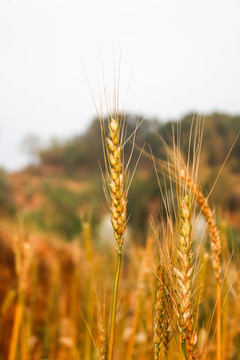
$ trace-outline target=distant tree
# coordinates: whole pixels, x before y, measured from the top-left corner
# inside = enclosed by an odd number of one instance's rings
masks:
[[[31,135],[27,135],[23,140],[21,145],[21,149],[28,155],[29,155],[31,160],[35,165],[39,160],[39,150],[40,150],[42,146],[42,142],[39,136],[35,134],[29,134]]]
[[[9,178],[5,171],[2,169],[0,169],[0,211],[2,215],[13,215],[15,212],[15,204],[10,183]]]

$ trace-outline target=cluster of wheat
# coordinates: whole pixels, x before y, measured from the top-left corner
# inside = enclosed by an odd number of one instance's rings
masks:
[[[189,155],[186,164],[181,154],[179,143],[176,144],[173,138],[173,149],[165,145],[168,162],[154,159],[155,169],[159,168],[163,174],[168,176],[171,184],[171,194],[170,199],[163,199],[167,216],[166,222],[171,231],[162,233],[163,238],[169,233],[167,240],[159,239],[155,232],[155,238],[158,239],[157,256],[155,256],[155,281],[152,311],[152,340],[153,350],[152,355],[155,360],[161,359],[161,349],[163,344],[166,358],[168,354],[169,344],[173,336],[176,338],[178,333],[181,339],[181,347],[176,358],[189,359],[206,359],[209,355],[209,349],[207,345],[209,337],[216,337],[216,347],[215,351],[217,360],[222,360],[222,326],[221,319],[222,315],[221,288],[222,284],[221,263],[221,236],[216,223],[214,214],[208,203],[208,198],[203,195],[197,178],[203,129],[198,121],[191,127],[189,138]],[[111,166],[106,166],[110,190],[112,222],[116,240],[122,247],[121,236],[117,232],[118,227],[125,230],[127,195],[123,190],[123,174],[117,172],[124,167],[121,158],[123,151],[122,143],[117,141],[114,149],[113,144],[113,139],[119,139],[120,124],[118,114],[111,115],[108,124],[111,140],[106,136],[107,147],[106,155]],[[193,248],[194,230],[192,223],[194,219],[196,226],[200,216],[204,216],[209,235],[210,249],[210,254],[214,276],[216,280],[216,306],[209,320],[205,338],[199,347],[198,340],[198,324],[199,308],[202,296],[196,287],[198,273],[202,275],[201,267],[204,267],[204,259],[209,258],[206,252],[201,260],[200,253],[202,245],[200,240],[194,254]],[[113,298],[112,315],[112,320],[110,328],[110,335],[111,347],[110,352],[105,351],[105,359],[112,359],[114,339],[112,326],[115,332],[116,301],[120,267],[117,265]],[[132,359],[137,325],[139,318],[139,301],[142,295],[138,290],[136,310],[133,321],[127,354],[127,359]],[[216,326],[213,336],[210,332],[211,323],[216,312]],[[195,127],[193,146],[191,144],[194,127]],[[203,289],[204,279],[198,286]],[[119,196],[118,203],[116,199],[116,192]],[[224,358],[226,358],[226,348],[224,350]],[[124,224],[117,219],[124,219]],[[160,192],[164,198],[163,188]],[[204,236],[204,229],[202,229],[202,239]],[[196,204],[200,209],[196,212]],[[113,162],[114,156],[118,159]],[[174,211],[169,210],[173,207]],[[163,246],[164,241],[167,245]]]

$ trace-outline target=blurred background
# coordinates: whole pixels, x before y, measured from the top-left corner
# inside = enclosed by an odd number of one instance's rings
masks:
[[[92,209],[103,200],[101,180],[98,162],[101,158],[102,151],[99,126],[94,101],[99,111],[103,97],[102,78],[102,66],[108,91],[113,89],[114,72],[118,75],[118,67],[120,63],[119,103],[127,116],[128,135],[134,128],[138,119],[145,118],[136,138],[137,145],[150,144],[157,157],[161,154],[161,145],[157,133],[167,139],[167,133],[171,133],[170,122],[183,122],[186,130],[194,113],[206,118],[203,146],[201,175],[208,192],[240,128],[240,68],[240,24],[238,20],[240,5],[235,1],[204,1],[200,3],[195,1],[135,1],[118,3],[109,1],[28,1],[2,0],[0,4],[0,163],[2,169],[2,181],[5,191],[1,192],[2,204],[7,204],[7,212],[20,211],[27,218],[32,216],[39,226],[61,228],[62,219],[55,219],[51,225],[45,221],[46,202],[63,211],[63,217],[67,210],[76,230],[65,230],[70,238],[79,230],[79,212],[84,213],[86,203]],[[226,178],[236,182],[239,174],[239,140],[232,152],[215,192],[215,198],[222,203],[236,207],[239,200],[239,187],[235,184],[222,193],[220,184]],[[150,159],[141,159],[134,189],[145,196],[142,202],[151,204],[158,186],[142,190],[146,176],[155,178]],[[89,201],[86,186],[93,187],[98,194],[94,201]],[[142,224],[141,216],[146,219],[147,210],[143,205],[142,213],[136,221]],[[99,209],[97,205],[94,213],[99,214]],[[135,221],[132,214],[130,223]]]
[[[13,239],[15,233],[22,239],[31,238],[36,256],[30,286],[27,310],[32,317],[30,340],[46,354],[57,354],[58,334],[69,336],[71,325],[80,334],[74,346],[83,352],[84,343],[91,344],[79,308],[88,321],[91,315],[85,305],[91,291],[86,293],[88,278],[82,281],[81,274],[87,272],[94,257],[93,270],[110,266],[111,261],[101,262],[100,257],[89,255],[86,243],[91,236],[83,231],[88,225],[93,241],[93,248],[104,249],[108,240],[113,252],[112,232],[105,200],[99,163],[103,165],[103,160],[100,127],[94,102],[99,110],[104,99],[102,72],[104,73],[107,91],[112,92],[114,79],[120,66],[119,106],[126,116],[126,138],[133,132],[139,120],[145,119],[137,131],[136,146],[130,166],[133,172],[142,146],[148,153],[150,148],[156,158],[167,159],[160,138],[171,144],[172,124],[177,128],[181,123],[183,153],[187,154],[189,133],[193,117],[201,116],[205,120],[199,177],[205,196],[210,192],[231,147],[240,129],[240,2],[233,0],[204,0],[132,1],[88,0],[0,0],[0,249],[0,299],[2,315],[0,322],[0,358],[5,359],[9,349],[9,339],[4,337],[3,326],[11,332],[16,301],[16,288],[20,278],[15,265],[16,249]],[[162,208],[159,187],[152,159],[142,154],[129,192],[128,205],[129,220],[128,224],[129,238],[134,234],[134,245],[144,245],[149,231],[149,219],[152,215],[157,221]],[[240,142],[238,138],[209,200],[215,211],[219,223],[226,233],[230,250],[240,248]],[[126,159],[131,153],[131,140],[126,146]],[[94,346],[86,344],[89,359]],[[133,277],[125,294],[135,282]],[[54,317],[53,328],[47,326]],[[68,313],[69,308],[74,309],[73,313]]]

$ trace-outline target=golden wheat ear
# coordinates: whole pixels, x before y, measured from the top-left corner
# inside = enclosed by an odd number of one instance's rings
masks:
[[[156,165],[162,171],[169,174],[173,181],[180,185],[181,189],[187,191],[196,201],[200,209],[200,211],[204,216],[208,225],[208,231],[210,236],[211,256],[212,265],[217,283],[216,299],[217,307],[217,360],[221,360],[221,238],[220,233],[217,227],[213,211],[211,209],[208,203],[208,199],[211,193],[206,198],[203,194],[198,183],[198,171],[203,133],[203,122],[201,120],[193,121],[191,126],[190,135],[188,157],[187,161],[185,161],[183,155],[181,153],[179,145],[177,145],[174,138],[174,144],[173,149],[171,148],[163,141],[169,161],[167,162],[155,159]],[[192,154],[189,153],[192,146]],[[193,143],[191,146],[192,139],[193,137]],[[230,150],[234,147],[234,143]],[[219,176],[218,176],[214,184],[215,184]],[[176,140],[179,144],[179,139]],[[228,152],[227,159],[228,158],[229,154]],[[192,162],[190,161],[192,156]],[[223,167],[222,167],[220,171],[221,172]]]
[[[175,138],[175,132],[173,128],[173,147],[169,146],[163,141],[168,159],[167,163],[154,158],[154,163],[156,174],[159,167],[164,176],[163,183],[169,194],[166,183],[166,178],[169,179],[169,184],[170,194],[167,198],[163,196],[164,191],[161,187],[161,182],[158,180],[167,216],[167,222],[171,225],[172,235],[174,238],[176,258],[172,264],[174,275],[171,275],[172,279],[172,285],[174,289],[173,302],[177,317],[182,343],[182,359],[198,359],[200,356],[197,345],[196,319],[194,317],[194,310],[195,306],[194,297],[194,286],[196,262],[193,258],[193,235],[192,218],[195,212],[196,201],[188,186],[187,180],[181,176],[183,168],[187,177],[193,170],[193,179],[197,182],[197,176],[199,163],[202,133],[202,128],[197,126],[195,131],[192,124],[189,135],[188,154],[186,165],[181,152],[181,132],[179,128],[177,131],[177,137]],[[175,222],[171,223],[171,217]],[[191,145],[192,137],[194,143]],[[194,162],[190,168],[191,161]]]
[[[104,118],[102,111],[99,119],[101,127],[101,132],[105,165],[104,189],[107,199],[111,216],[111,221],[115,240],[117,244],[117,263],[114,283],[108,340],[108,360],[112,360],[113,356],[115,338],[116,318],[117,306],[118,290],[121,267],[122,259],[122,249],[127,221],[127,195],[126,172],[124,161],[124,132],[125,116],[120,116],[118,107],[119,99],[119,75],[116,83],[115,76],[114,77],[114,86],[113,99],[112,101],[106,88],[106,83],[103,70],[103,83],[107,116],[107,122]]]
[[[125,140],[125,123],[124,106],[121,116],[119,110],[119,105],[120,61],[117,73],[114,60],[114,77],[113,92],[109,90],[109,86],[106,79],[102,61],[102,81],[105,107],[107,115],[104,118],[103,103],[101,103],[99,112],[93,96],[93,100],[97,111],[101,129],[101,134],[105,167],[105,172],[102,170],[103,178],[103,186],[111,216],[111,220],[114,236],[116,242],[117,258],[117,263],[114,283],[108,339],[108,360],[112,360],[113,356],[115,338],[116,318],[118,290],[122,259],[122,250],[127,222],[127,196],[132,177],[130,178],[127,172],[132,153],[132,151],[126,165],[124,161],[124,148],[129,139]],[[129,138],[133,137],[134,144],[136,131]]]
[[[123,152],[123,149],[121,141],[120,123],[119,118],[116,113],[111,119],[109,124],[108,131],[108,135],[106,138],[107,145],[108,165],[109,165],[108,172],[109,185],[111,204],[110,208],[112,225],[114,230],[114,235],[117,242],[119,248],[121,248],[123,244],[125,231],[126,227],[127,217],[127,203],[125,185],[125,174],[123,160],[122,156]]]
[[[198,350],[196,345],[197,341],[197,333],[193,326],[193,307],[192,298],[193,294],[192,283],[193,268],[192,259],[193,254],[192,251],[192,236],[191,213],[191,199],[187,192],[186,194],[181,195],[179,201],[179,231],[178,240],[176,241],[177,249],[178,267],[174,268],[177,284],[177,296],[178,310],[177,314],[178,320],[178,325],[181,333],[182,343],[182,349],[183,359],[195,359],[199,358]]]
[[[175,320],[174,309],[176,307],[175,292],[175,279],[173,273],[172,257],[173,247],[173,224],[169,216],[166,223],[162,218],[160,224],[155,225],[154,219],[151,223],[154,235],[155,242],[154,263],[154,286],[153,297],[152,320],[152,334],[154,358],[157,360],[162,358],[161,349],[164,347],[165,358],[167,359],[169,355],[169,347],[173,332],[173,325]]]

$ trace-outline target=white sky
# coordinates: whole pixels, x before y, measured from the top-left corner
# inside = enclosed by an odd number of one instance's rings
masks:
[[[107,77],[112,78],[112,69],[113,49],[117,59],[122,48],[121,90],[124,95],[132,73],[131,84],[126,103],[126,111],[152,116],[157,116],[161,119],[178,118],[192,110],[207,113],[213,111],[221,111],[240,115],[240,2],[236,0],[223,1],[219,0],[184,1],[178,0],[120,0],[0,0],[0,165],[10,170],[18,169],[29,160],[20,149],[21,140],[28,134],[39,134],[44,140],[56,136],[63,138],[84,131],[96,113],[82,69],[84,68],[95,96],[98,98],[98,76],[100,72],[100,48]]]

